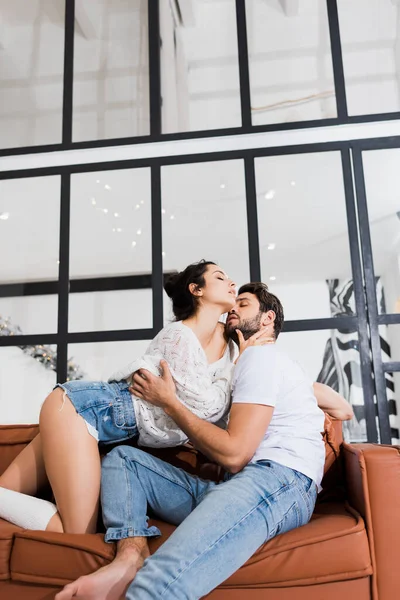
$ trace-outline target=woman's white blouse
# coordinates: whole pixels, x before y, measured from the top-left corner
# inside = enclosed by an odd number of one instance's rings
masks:
[[[196,334],[179,320],[163,328],[152,341],[142,357],[132,362],[123,369],[112,374],[108,381],[131,380],[132,374],[139,369],[146,369],[155,375],[160,375],[160,360],[166,360],[175,383],[177,398],[193,413],[205,420],[215,423],[221,421],[226,423],[230,406],[230,389],[235,351],[234,342],[229,342],[223,357],[210,365]],[[168,447],[183,444],[188,440],[186,435],[162,409],[132,395],[139,436],[138,445],[153,447]]]

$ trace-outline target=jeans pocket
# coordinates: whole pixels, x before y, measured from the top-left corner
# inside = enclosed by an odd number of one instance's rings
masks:
[[[297,473],[298,484],[298,488],[304,504],[305,510],[305,514],[304,516],[306,522],[302,524],[308,523],[313,513],[315,505],[317,493],[317,487],[312,479],[300,473]]]
[[[278,522],[275,529],[269,538],[274,537],[280,534],[291,530],[303,525],[301,515],[301,511],[299,507],[298,503],[295,499],[282,517]]]
[[[315,508],[316,501],[317,497],[317,493],[318,493],[316,484],[312,481],[312,485],[308,491],[307,495],[308,499],[309,513],[309,519],[307,520],[310,520]]]

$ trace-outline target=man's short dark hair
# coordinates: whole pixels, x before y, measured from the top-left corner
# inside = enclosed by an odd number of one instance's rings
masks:
[[[268,291],[268,286],[261,282],[251,282],[240,287],[238,294],[249,293],[254,294],[258,299],[260,307],[260,312],[267,312],[271,310],[275,312],[274,331],[275,339],[277,339],[282,329],[284,321],[284,314],[283,307],[279,299],[273,294]]]

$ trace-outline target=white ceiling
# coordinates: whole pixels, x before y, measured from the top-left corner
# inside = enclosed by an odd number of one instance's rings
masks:
[[[75,141],[148,134],[148,69],[146,0],[76,0],[73,137]],[[321,0],[251,0],[246,3],[247,14],[253,117],[254,124],[336,117],[329,35],[325,2]],[[61,135],[64,29],[64,0],[0,0],[0,119],[2,147],[59,142]],[[186,122],[164,111],[164,131],[207,129],[240,125],[240,113],[235,0],[186,0],[185,5],[192,8],[192,19],[176,25],[172,34],[179,49],[180,72],[175,75],[174,55],[165,57],[167,50],[163,48],[163,103],[180,102],[179,112],[188,112]],[[338,0],[349,110],[351,114],[399,109],[398,69],[399,59],[397,4],[389,0]],[[169,0],[163,0],[162,29],[165,39],[175,20],[165,9]]]

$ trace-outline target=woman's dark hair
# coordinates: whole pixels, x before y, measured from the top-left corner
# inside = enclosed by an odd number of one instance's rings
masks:
[[[199,288],[204,287],[205,283],[204,275],[209,265],[216,265],[211,261],[205,261],[204,259],[196,263],[191,264],[181,272],[171,275],[165,283],[164,288],[167,294],[171,299],[173,312],[177,320],[184,320],[192,316],[196,313],[198,307],[199,299],[190,292],[189,285],[194,284]]]
[[[261,282],[251,282],[253,283],[246,284],[240,287],[238,294],[239,295],[247,292],[256,295],[260,306],[260,312],[264,313],[270,310],[275,311],[274,332],[275,338],[276,340],[282,329],[284,321],[284,317],[283,306],[278,298],[268,290],[268,286]]]

